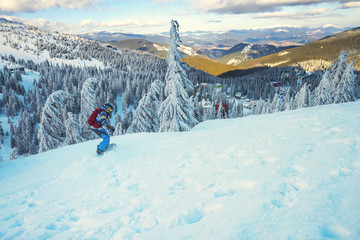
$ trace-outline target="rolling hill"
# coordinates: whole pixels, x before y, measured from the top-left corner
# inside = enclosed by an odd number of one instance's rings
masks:
[[[166,57],[168,49],[169,48],[167,44],[158,43],[154,43],[145,39],[138,38],[136,39],[128,39],[109,43],[112,45],[120,49],[127,49],[134,50],[151,53],[162,57]]]
[[[230,65],[224,64],[220,62],[215,61],[205,57],[198,56],[196,57],[186,57],[182,60],[186,63],[191,67],[198,69],[199,69],[212,75],[217,76],[223,73],[238,69],[237,68],[237,67]]]
[[[231,48],[230,50],[224,51],[224,55],[220,57],[215,60],[229,65],[239,66],[238,65],[244,62],[264,56],[279,52],[287,49],[297,47],[293,45],[285,46],[278,46],[270,44],[255,44],[243,43],[239,43]]]

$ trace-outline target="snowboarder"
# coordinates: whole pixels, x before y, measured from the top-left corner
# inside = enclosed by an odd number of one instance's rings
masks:
[[[97,154],[100,155],[104,152],[109,145],[110,141],[110,138],[115,130],[113,126],[110,125],[110,122],[109,117],[110,119],[112,113],[115,108],[113,104],[109,102],[103,105],[102,108],[96,108],[88,119],[88,124],[90,125],[90,129],[103,139],[97,147]]]

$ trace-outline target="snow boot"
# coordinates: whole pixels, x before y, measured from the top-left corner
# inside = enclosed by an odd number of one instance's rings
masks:
[[[98,155],[101,155],[105,152],[103,150],[99,149],[98,145],[97,147],[97,151],[96,151]]]

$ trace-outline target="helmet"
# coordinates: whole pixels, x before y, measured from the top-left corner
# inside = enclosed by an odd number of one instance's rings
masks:
[[[112,103],[108,102],[103,105],[103,109],[109,113],[111,113],[115,108],[115,107]]]

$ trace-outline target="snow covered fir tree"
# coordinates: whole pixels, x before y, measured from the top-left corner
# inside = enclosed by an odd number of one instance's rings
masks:
[[[166,98],[160,107],[159,113],[160,117],[160,132],[175,131],[187,131],[189,130],[198,123],[194,113],[195,109],[193,104],[190,100],[188,93],[193,91],[192,82],[187,77],[181,61],[182,61],[182,57],[178,49],[179,43],[181,42],[179,34],[179,24],[174,20],[171,21],[170,38],[170,46],[166,60],[168,64],[168,67],[165,78],[166,82],[165,91],[165,96]]]
[[[120,50],[106,44],[77,37],[44,31],[24,25],[14,26],[0,25],[5,33],[9,35],[0,45],[35,56],[27,59],[17,58],[10,54],[1,53],[0,72],[1,115],[0,132],[2,145],[8,145],[11,151],[3,151],[2,160],[13,159],[96,138],[94,134],[87,129],[86,120],[91,111],[106,102],[113,102],[116,106],[116,111],[111,120],[116,129],[114,135],[147,132],[188,131],[200,122],[220,118],[236,118],[327,104],[353,101],[360,97],[360,78],[348,56],[347,50],[342,52],[332,66],[324,70],[319,70],[310,74],[300,67],[293,66],[263,69],[238,76],[217,77],[187,66],[182,60],[182,56],[179,50],[181,44],[178,21],[171,20],[169,49],[166,59],[150,54],[127,50]],[[21,39],[25,45],[18,44],[16,48],[11,39]],[[275,81],[281,88],[274,86]],[[41,60],[42,56],[51,56]]]

